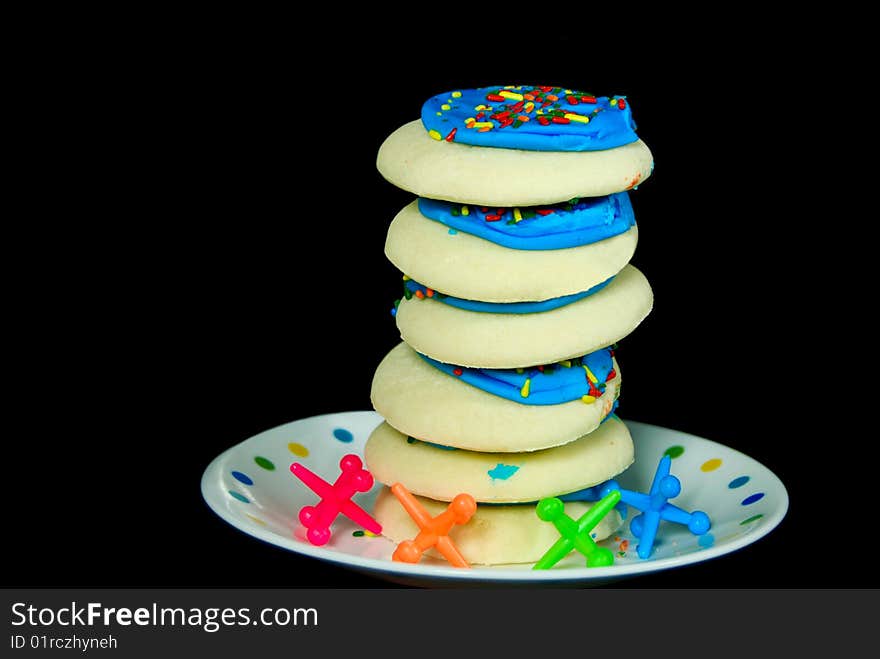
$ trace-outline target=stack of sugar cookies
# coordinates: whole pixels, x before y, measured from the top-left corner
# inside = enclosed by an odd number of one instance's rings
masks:
[[[571,89],[537,86],[505,86],[447,92],[426,101],[420,118],[397,129],[380,148],[377,165],[386,180],[419,196],[396,216],[387,232],[386,255],[404,275],[404,294],[393,311],[403,340],[383,359],[375,374],[370,397],[385,421],[372,433],[365,450],[366,463],[376,479],[387,486],[401,482],[433,516],[459,493],[470,493],[478,503],[476,515],[449,535],[465,559],[477,565],[535,562],[558,537],[555,528],[536,517],[534,502],[594,486],[624,471],[634,460],[633,442],[625,425],[614,415],[622,377],[611,346],[632,331],[652,310],[652,290],[642,273],[629,264],[637,242],[637,228],[627,192],[651,174],[652,153],[637,137],[628,102],[622,97],[597,97]],[[418,528],[387,488],[380,493],[374,513],[386,536],[396,542],[416,536]],[[593,531],[598,540],[614,533],[622,520],[615,510]],[[577,519],[591,504],[569,501],[565,512]]]

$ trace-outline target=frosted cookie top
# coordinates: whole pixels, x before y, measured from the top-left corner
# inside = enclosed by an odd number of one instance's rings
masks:
[[[542,151],[592,151],[610,149],[638,141],[628,101],[622,96],[598,97],[582,92],[558,87],[518,85],[459,90],[436,95],[424,103],[421,114],[422,124],[433,139],[479,146]]]
[[[418,205],[420,213],[430,219],[509,248],[524,250],[554,250],[590,244],[624,233],[635,225],[634,213],[627,192],[622,192],[603,197],[589,197],[541,207],[501,208],[459,204],[419,197]],[[638,182],[633,181],[630,190]]]

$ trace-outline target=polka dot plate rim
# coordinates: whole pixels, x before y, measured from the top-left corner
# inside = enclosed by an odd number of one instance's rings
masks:
[[[530,564],[499,566],[474,566],[468,570],[457,569],[430,557],[415,565],[390,561],[395,545],[386,538],[369,533],[340,515],[334,523],[330,543],[319,548],[308,543],[297,517],[300,507],[316,503],[317,497],[289,472],[290,464],[298,461],[332,483],[338,474],[340,457],[350,452],[361,456],[368,436],[383,419],[374,411],[356,411],[326,414],[301,419],[266,430],[224,451],[210,463],[202,475],[201,490],[206,503],[219,517],[237,529],[275,546],[395,582],[423,585],[446,582],[527,583],[572,583],[593,584],[701,562],[741,549],[770,533],[783,520],[788,508],[788,494],[781,480],[760,462],[728,446],[690,434],[650,424],[622,419],[633,435],[637,462],[617,478],[623,487],[647,491],[659,460],[665,453],[673,457],[671,473],[682,480],[682,494],[671,502],[687,510],[700,509],[710,514],[713,528],[704,536],[694,536],[680,526],[661,522],[656,548],[649,559],[639,559],[634,549],[638,541],[629,530],[629,518],[615,536],[601,542],[615,553],[615,565],[589,569],[575,551],[551,570],[533,571]],[[370,512],[381,484],[376,483],[370,492],[354,497],[357,503]]]

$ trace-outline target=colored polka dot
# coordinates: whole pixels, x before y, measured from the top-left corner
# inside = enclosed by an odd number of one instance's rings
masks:
[[[744,499],[740,504],[744,506],[752,504],[762,499],[765,495],[762,491],[757,493],[753,494]]]
[[[664,455],[668,455],[670,458],[674,459],[681,456],[685,450],[683,446],[675,445],[677,446],[672,446],[667,449],[664,453]]]
[[[698,537],[698,542],[699,546],[704,547],[710,547],[714,544],[715,540],[714,536],[710,533],[706,533]]]
[[[352,533],[353,538],[354,537],[363,537],[366,533],[362,530],[357,530]]]
[[[266,522],[263,520],[252,515],[248,514],[246,514],[247,517],[256,523],[260,525],[265,526]]]
[[[750,476],[741,476],[734,479],[728,484],[728,488],[735,489],[741,487],[750,481]]]
[[[448,234],[451,235],[457,235],[458,233],[459,232],[455,229],[450,228],[448,231]]]
[[[230,496],[239,501],[243,503],[251,503],[244,495],[234,491],[230,490],[228,492]]]
[[[266,458],[261,456],[257,456],[253,459],[255,463],[262,468],[270,471],[275,470],[275,466],[273,462]]]
[[[715,470],[719,468],[722,464],[722,460],[718,458],[713,458],[703,463],[700,468],[702,472],[710,472]]]
[[[763,514],[758,514],[744,520],[740,522],[740,525],[745,525],[758,520],[759,519],[763,517]]]
[[[249,486],[253,485],[254,481],[250,477],[243,473],[238,471],[232,471],[231,474],[234,478],[245,485]]]
[[[295,455],[301,457],[306,457],[309,455],[309,451],[306,447],[301,444],[294,442],[288,443],[288,450]]]
[[[351,432],[343,428],[337,428],[333,430],[334,437],[338,440],[345,443],[349,443],[353,441],[353,436]]]

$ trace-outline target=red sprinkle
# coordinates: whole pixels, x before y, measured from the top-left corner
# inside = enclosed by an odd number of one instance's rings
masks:
[[[543,92],[548,93],[554,88],[550,86],[539,86],[539,90],[540,88]]]
[[[450,132],[445,138],[445,141],[450,142],[452,142],[454,139],[457,131],[457,127],[454,127]]]
[[[547,100],[545,100],[542,104],[542,108],[549,106],[551,103],[551,101]]]
[[[553,115],[552,121],[553,123],[562,124],[569,124],[570,120],[564,117],[554,116]]]
[[[524,105],[524,101],[520,101],[510,107],[509,111],[515,113],[519,113],[522,109]]]
[[[488,207],[481,207],[481,211],[485,213],[488,212]]]
[[[606,381],[610,381],[616,377],[616,373],[615,369],[611,369],[609,373]]]
[[[618,109],[623,109],[626,107],[626,103],[624,99],[620,98],[622,99],[618,99]]]
[[[501,215],[491,214],[485,216],[485,220],[488,222],[492,222],[497,221],[501,219]]]
[[[596,97],[592,96],[588,96],[584,95],[586,96],[581,96],[580,100],[585,103],[590,103],[595,104],[596,102]]]
[[[554,210],[550,209],[536,209],[536,213],[540,215],[545,216],[554,213]]]
[[[484,118],[485,116],[484,112],[480,111],[475,117],[475,119],[480,120]]]
[[[420,299],[424,299],[425,296],[423,292],[419,289],[418,288],[415,292],[416,297],[417,297]]]
[[[457,376],[461,376],[463,372],[461,368],[455,368],[454,370],[453,368],[453,373]]]
[[[537,367],[540,372],[543,372],[544,370],[544,366],[542,365],[537,366]]]
[[[550,124],[551,123],[549,119],[544,116],[538,116],[537,119],[540,124],[546,126]]]
[[[506,100],[501,96],[497,94],[489,93],[486,97],[487,100],[495,102],[500,102]]]
[[[492,115],[492,118],[498,120],[502,120],[510,116],[511,112],[512,111],[509,110],[501,112]]]
[[[432,298],[434,295],[434,290],[430,288],[426,288],[426,293],[427,297]]]
[[[571,95],[567,95],[567,101],[572,105],[576,105],[580,102],[578,100],[575,96]]]

